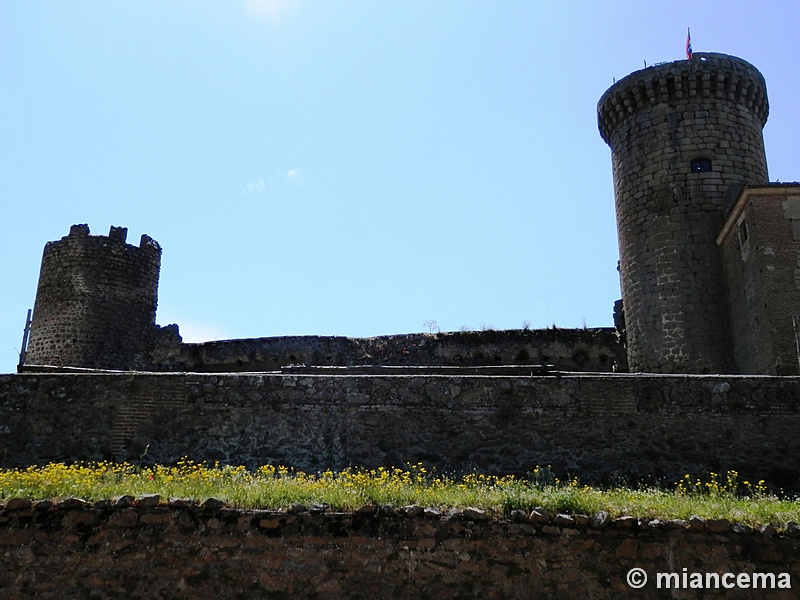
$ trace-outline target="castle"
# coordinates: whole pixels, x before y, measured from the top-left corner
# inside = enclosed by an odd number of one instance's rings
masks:
[[[800,382],[789,375],[800,375],[800,184],[769,184],[762,132],[769,111],[764,78],[751,64],[729,55],[697,53],[690,59],[644,68],[615,83],[598,102],[599,133],[611,148],[619,241],[622,300],[616,305],[615,328],[400,335],[366,339],[304,336],[182,344],[177,326],[158,327],[155,322],[161,247],[146,235],[137,247],[127,243],[125,228],[112,227],[108,236],[91,235],[87,225],[74,225],[67,236],[45,246],[28,344],[21,356],[18,375],[0,379],[0,410],[9,420],[8,433],[23,447],[1,446],[5,462],[131,457],[148,448],[153,460],[170,461],[184,455],[251,465],[273,461],[310,469],[425,461],[441,468],[521,472],[538,463],[600,479],[617,474],[663,477],[726,467],[756,473],[786,487],[800,487],[800,450],[795,441],[800,409]],[[54,422],[32,412],[55,398],[65,399]],[[80,432],[78,441],[62,439],[61,427]]]
[[[618,329],[624,330],[627,361],[609,331],[597,330],[582,343],[573,342],[567,352],[555,349],[533,332],[514,340],[516,352],[440,352],[434,357],[390,355],[369,346],[391,346],[397,335],[377,340],[286,338],[234,343],[180,347],[174,327],[163,331],[155,325],[160,246],[144,235],[138,248],[127,244],[125,228],[112,227],[108,237],[89,235],[88,225],[74,225],[68,236],[45,247],[28,349],[20,365],[149,370],[210,370],[265,371],[296,363],[308,366],[370,364],[514,365],[554,363],[561,370],[621,371],[671,373],[800,374],[799,312],[800,298],[800,184],[769,184],[762,132],[769,111],[765,80],[751,64],[729,55],[697,53],[689,60],[658,65],[634,73],[610,87],[598,104],[599,133],[612,149],[623,299]],[[406,355],[412,346],[482,345],[490,335],[406,337]],[[208,357],[235,347],[236,358],[222,360]],[[580,337],[566,332],[556,338]]]

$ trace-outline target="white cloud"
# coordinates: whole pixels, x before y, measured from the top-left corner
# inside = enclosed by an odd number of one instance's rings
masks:
[[[288,187],[297,183],[302,179],[300,171],[296,168],[291,168],[286,172],[273,175],[268,177],[266,181],[262,178],[252,182],[247,183],[242,189],[242,195],[254,195],[275,194]]]
[[[262,178],[258,180],[259,181],[247,183],[243,189],[243,193],[258,194],[263,193],[266,189],[266,185]]]

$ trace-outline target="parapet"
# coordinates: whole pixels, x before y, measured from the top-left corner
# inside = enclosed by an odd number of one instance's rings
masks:
[[[76,224],[71,226],[69,234],[62,239],[62,241],[70,239],[79,239],[91,237],[97,239],[101,239],[106,236],[90,236],[90,227],[86,224]],[[108,241],[124,244],[131,248],[136,248],[131,244],[127,244],[127,237],[128,229],[125,227],[111,226],[107,238]],[[161,253],[161,247],[158,242],[146,234],[142,234],[138,248],[152,252]],[[49,245],[57,242],[48,242]]]
[[[109,239],[125,243],[127,238],[127,228],[121,227],[111,226],[109,233]]]
[[[598,125],[601,136],[609,144],[614,129],[630,116],[651,105],[703,98],[723,100],[742,106],[755,115],[762,127],[766,122],[769,110],[765,80],[759,71],[751,64],[739,58],[719,53],[695,53],[691,59],[660,64],[637,71],[622,79],[606,91],[598,103]]]
[[[146,234],[142,234],[140,241],[139,248],[144,249],[151,249],[158,252],[160,255],[161,251],[161,247],[158,242]]]
[[[70,230],[69,237],[84,237],[90,235],[90,230],[88,224],[76,224],[71,226]]]

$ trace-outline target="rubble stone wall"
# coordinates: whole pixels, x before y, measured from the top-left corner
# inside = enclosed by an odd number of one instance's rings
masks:
[[[465,512],[439,516],[372,507],[352,513],[294,514],[178,506],[174,503],[144,507],[97,503],[92,505],[73,500],[58,504],[17,502],[0,513],[0,595],[7,599],[80,597],[93,598],[430,598],[567,598],[601,600],[624,597],[648,598],[746,598],[778,600],[796,599],[800,573],[800,541],[796,527],[778,535],[774,529],[758,532],[722,521],[663,522],[559,515],[534,523],[521,514],[514,520],[475,520]],[[627,574],[641,568],[649,580],[640,590],[629,587]],[[729,588],[744,573],[747,589]],[[675,579],[659,579],[659,573],[677,574]],[[716,588],[704,573],[718,575]],[[697,590],[698,574],[704,589]]]
[[[165,343],[158,345],[153,355],[152,368],[159,371],[236,372],[277,370],[289,365],[320,366],[351,366],[374,365],[409,366],[453,366],[548,365],[560,370],[597,372],[628,371],[625,351],[615,328],[553,329],[492,330],[439,333],[418,333],[359,338],[336,336],[288,336],[230,340],[180,344],[176,335],[171,346],[165,335]]]
[[[398,466],[419,462],[442,471],[524,475],[535,467],[549,465],[558,474],[575,473],[585,482],[605,481],[616,476],[666,482],[675,481],[687,473],[697,475],[734,469],[745,479],[762,479],[785,489],[800,490],[800,388],[797,377],[723,376],[608,375],[561,373],[542,376],[354,375],[260,374],[93,373],[89,374],[21,374],[0,376],[0,467],[14,467],[58,461],[121,459],[174,464],[182,457],[255,467],[265,464],[283,464],[311,472],[355,466]]]

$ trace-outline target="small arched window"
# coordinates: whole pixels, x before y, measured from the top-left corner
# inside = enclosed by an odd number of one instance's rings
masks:
[[[691,172],[712,172],[712,164],[710,159],[704,158],[699,158],[691,161]]]

